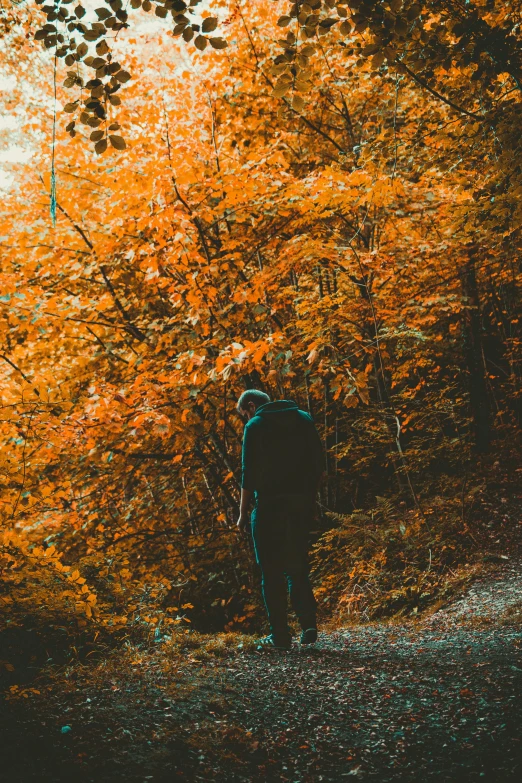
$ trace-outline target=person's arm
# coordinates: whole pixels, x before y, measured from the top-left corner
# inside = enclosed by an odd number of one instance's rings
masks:
[[[237,524],[238,529],[242,532],[246,530],[249,523],[249,518],[248,511],[253,494],[252,490],[241,488],[241,494],[240,511],[239,518]]]
[[[246,425],[244,432],[242,454],[242,485],[241,492],[240,511],[237,526],[240,531],[245,531],[250,521],[248,511],[251,500],[253,495],[255,478],[255,431],[253,427]]]

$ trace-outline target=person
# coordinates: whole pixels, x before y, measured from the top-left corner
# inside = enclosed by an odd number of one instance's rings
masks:
[[[313,644],[317,639],[316,604],[309,578],[308,548],[310,527],[314,517],[315,499],[323,469],[323,453],[321,441],[311,416],[298,408],[294,402],[286,400],[271,401],[268,395],[256,388],[244,392],[238,400],[237,411],[246,422],[242,450],[242,483],[240,512],[237,526],[240,531],[247,531],[249,523],[248,512],[251,501],[255,498],[255,506],[252,513],[252,534],[256,559],[261,569],[263,596],[270,626],[270,634],[260,642],[263,648],[291,649],[292,639],[287,620],[287,583],[292,606],[302,629],[301,645]]]

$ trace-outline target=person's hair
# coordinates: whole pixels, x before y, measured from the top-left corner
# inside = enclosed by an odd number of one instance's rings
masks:
[[[238,412],[245,411],[249,403],[254,403],[256,409],[261,406],[271,401],[270,398],[266,393],[256,389],[249,389],[242,393],[237,403],[236,408]]]

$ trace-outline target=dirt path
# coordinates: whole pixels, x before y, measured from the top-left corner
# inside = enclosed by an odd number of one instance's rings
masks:
[[[379,781],[481,781],[499,783],[522,780],[522,649],[521,645],[522,565],[508,565],[474,585],[461,600],[415,624],[373,624],[321,635],[317,650],[266,654],[238,648],[238,637],[228,637],[221,646],[184,648],[182,656],[167,643],[148,651],[129,650],[124,663],[120,654],[98,667],[95,678],[89,668],[72,669],[60,690],[52,686],[45,696],[8,703],[3,728],[9,783],[27,781],[154,781],[288,781],[302,783],[358,777]]]

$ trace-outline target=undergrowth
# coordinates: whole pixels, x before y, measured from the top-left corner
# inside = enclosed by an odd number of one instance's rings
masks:
[[[202,661],[235,654],[238,649],[252,649],[257,634],[266,627],[260,598],[248,624],[233,629],[233,633],[198,633],[190,627],[190,602],[172,606],[169,580],[157,578],[148,584],[131,580],[126,558],[106,558],[99,554],[82,558],[74,565],[65,565],[61,554],[53,547],[46,548],[10,531],[0,538],[0,687],[29,687],[44,666],[105,665],[110,658],[124,666],[130,650],[144,650],[162,644],[166,660],[190,658]],[[491,469],[462,489],[462,481],[445,477],[444,492],[420,500],[417,507],[409,508],[397,497],[379,497],[374,507],[343,515],[329,514],[330,529],[322,533],[313,550],[313,578],[322,626],[333,629],[351,623],[377,619],[419,615],[422,611],[444,605],[479,573],[483,562],[507,557],[518,550],[519,499],[516,478]],[[512,609],[506,623],[519,619],[520,610]]]
[[[445,492],[420,501],[416,507],[408,509],[400,499],[379,497],[374,508],[355,511],[348,515],[329,514],[333,527],[322,535],[313,550],[313,564],[316,583],[316,595],[323,613],[333,626],[396,615],[413,614],[442,603],[456,593],[479,572],[483,561],[507,558],[506,552],[517,552],[519,545],[519,499],[517,484],[505,476],[485,475],[463,490],[461,481],[446,479]]]

